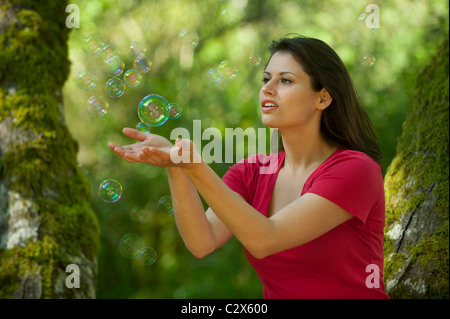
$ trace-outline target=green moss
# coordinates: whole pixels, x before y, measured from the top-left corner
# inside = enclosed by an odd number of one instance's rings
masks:
[[[28,273],[39,272],[42,283],[42,298],[52,298],[55,294],[55,281],[60,273],[72,260],[73,256],[85,256],[91,260],[96,258],[99,248],[99,227],[97,218],[89,206],[90,185],[86,177],[78,173],[76,160],[78,147],[64,123],[62,110],[62,98],[58,95],[69,73],[70,64],[67,51],[67,42],[69,30],[65,25],[67,1],[40,1],[7,1],[0,9],[0,16],[17,12],[8,29],[0,35],[0,124],[7,118],[12,118],[9,129],[18,135],[26,136],[26,142],[9,145],[7,151],[1,155],[0,179],[7,179],[9,190],[17,192],[32,202],[39,217],[40,226],[37,240],[28,242],[26,247],[0,251],[0,298],[11,298],[20,285],[20,278]],[[69,289],[63,293],[65,297],[74,297],[74,292]]]
[[[423,69],[417,78],[415,93],[411,100],[411,109],[403,125],[403,133],[399,140],[397,155],[388,169],[385,179],[386,209],[386,229],[390,228],[406,214],[416,211],[431,197],[435,199],[433,206],[433,212],[441,222],[442,228],[433,234],[424,234],[423,239],[417,245],[398,252],[394,251],[394,241],[385,235],[384,247],[386,259],[385,264],[385,280],[387,281],[401,269],[407,258],[421,267],[426,275],[423,279],[427,291],[426,298],[448,298],[449,279],[448,266],[448,234],[449,186],[448,182],[449,170],[449,153],[448,149],[449,137],[449,79],[448,74],[449,66],[448,59],[449,51],[447,39],[427,67]],[[407,284],[401,282],[389,293],[392,298],[407,298],[414,297]]]

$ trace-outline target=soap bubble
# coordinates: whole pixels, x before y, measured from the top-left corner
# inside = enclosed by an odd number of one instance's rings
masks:
[[[167,106],[169,106],[169,118],[172,119],[178,119],[181,115],[182,110],[180,106],[176,103],[171,103]]]
[[[99,36],[94,34],[91,34],[84,37],[83,42],[83,48],[86,53],[92,55],[96,55],[100,53],[102,51],[103,41]]]
[[[148,133],[150,133],[150,126],[147,124],[143,122],[139,122],[136,126],[136,129],[141,132]]]
[[[103,181],[100,185],[98,190],[98,194],[101,199],[106,202],[111,203],[115,202],[119,200],[122,194],[122,185],[117,181],[113,179],[108,179]]]
[[[221,12],[221,17],[226,23],[230,23],[234,21],[234,18],[232,13],[227,9],[223,9]]]
[[[138,71],[142,73],[146,73],[151,70],[152,63],[149,58],[142,53],[134,60],[134,68]]]
[[[138,107],[138,115],[141,121],[153,127],[159,126],[165,123],[169,116],[169,109],[167,100],[161,96],[154,94],[146,96],[142,99]]]
[[[124,74],[123,80],[127,86],[132,87],[136,87],[140,84],[142,80],[142,76],[140,72],[139,72],[135,69],[128,69]]]
[[[123,236],[119,244],[119,251],[123,257],[127,258],[128,259],[133,259],[137,258],[145,247],[145,243],[139,235],[132,233]]]
[[[157,204],[157,212],[161,212],[170,215],[174,214],[173,213],[172,199],[170,195],[167,195],[160,198]]]
[[[145,266],[149,266],[153,265],[156,261],[157,257],[157,253],[155,249],[149,246],[145,246],[141,251],[138,257],[138,260]]]
[[[118,76],[123,73],[125,66],[125,64],[122,59],[121,60],[118,56],[113,59],[107,60],[104,61],[104,72],[109,75],[114,76]]]
[[[238,68],[236,64],[234,62],[230,61],[224,61],[219,64],[218,69],[221,74],[222,78],[227,81],[231,81],[235,79],[237,76],[238,72]]]
[[[107,62],[113,61],[115,59],[119,57],[120,50],[119,49],[114,43],[104,43],[104,44],[102,47],[101,56],[104,61]]]
[[[92,96],[88,99],[87,104],[87,110],[91,116],[99,118],[102,117],[107,113],[107,108],[109,107],[109,103],[108,102],[104,97],[100,96]]]
[[[220,83],[222,80],[222,76],[220,72],[217,68],[210,68],[208,72],[208,80],[213,83]]]
[[[183,43],[194,48],[198,45],[199,40],[199,36],[198,35],[194,30],[188,29],[184,29],[179,33],[178,37]]]
[[[369,12],[365,12],[363,13],[358,17],[358,21],[362,21],[366,19],[370,14]]]
[[[254,66],[256,67],[260,65],[262,60],[259,56],[255,54],[251,54],[249,57],[250,63]]]
[[[125,90],[125,86],[123,82],[118,78],[112,78],[107,81],[105,86],[105,90],[108,95],[108,96],[113,97],[115,98],[120,97],[123,95]]]
[[[363,64],[369,67],[373,67],[375,63],[376,59],[374,55],[372,53],[368,53],[364,55],[362,59]]]
[[[91,170],[91,166],[89,165],[84,164],[80,163],[78,163],[77,166],[77,168],[80,174],[85,176],[89,175]]]
[[[146,51],[146,49],[142,43],[138,42],[131,42],[129,46],[129,54],[134,58],[140,55],[140,54],[144,54]]]
[[[139,207],[135,207],[130,210],[130,217],[133,221],[138,222],[142,222],[144,219],[145,215],[145,211],[143,208]]]
[[[84,90],[89,90],[93,89],[96,86],[97,78],[93,71],[87,70],[83,70],[78,73],[77,78],[77,83],[78,87]]]

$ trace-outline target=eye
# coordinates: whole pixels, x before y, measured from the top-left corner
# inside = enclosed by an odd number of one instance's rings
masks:
[[[282,78],[281,83],[288,84],[292,82],[292,80],[286,78]]]
[[[270,80],[271,79],[267,77],[263,77],[262,81],[263,81],[264,84],[268,83]]]

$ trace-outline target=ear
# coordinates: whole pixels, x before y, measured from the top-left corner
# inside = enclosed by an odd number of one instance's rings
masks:
[[[331,103],[333,100],[333,99],[329,93],[325,88],[322,88],[320,92],[319,93],[319,104],[318,108],[321,110],[323,110],[327,108]]]

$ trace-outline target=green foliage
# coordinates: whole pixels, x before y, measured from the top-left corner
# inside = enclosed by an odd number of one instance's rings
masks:
[[[99,279],[96,296],[103,298],[256,298],[262,297],[260,281],[246,260],[239,242],[232,240],[212,255],[198,261],[187,252],[178,234],[172,217],[156,214],[156,204],[159,198],[170,193],[165,170],[139,164],[129,164],[114,155],[107,145],[110,140],[123,144],[131,143],[121,133],[122,127],[133,127],[138,123],[137,109],[140,99],[149,94],[160,94],[170,102],[177,102],[184,109],[181,117],[151,131],[169,138],[173,128],[184,127],[193,135],[193,120],[201,119],[202,128],[217,127],[224,137],[225,127],[261,127],[258,99],[262,71],[269,57],[267,49],[273,39],[293,32],[322,39],[337,51],[350,71],[364,106],[372,120],[381,144],[384,159],[383,172],[387,168],[394,156],[417,74],[437,47],[448,28],[448,3],[441,1],[393,1],[389,3],[374,1],[380,7],[380,29],[371,32],[358,18],[368,3],[331,0],[325,3],[317,1],[254,0],[242,1],[209,0],[201,1],[180,0],[174,1],[95,1],[79,0],[80,28],[72,30],[69,40],[71,73],[64,89],[67,126],[80,144],[78,162],[91,167],[88,177],[92,185],[91,204],[100,221],[102,246],[99,257]],[[88,34],[99,34],[105,42],[113,42],[119,47],[127,69],[131,67],[133,60],[127,53],[129,42],[136,41],[143,43],[153,64],[140,86],[127,89],[123,97],[109,100],[110,106],[104,118],[92,118],[86,111],[86,101],[92,95],[104,95],[104,84],[107,78],[103,72],[100,57],[84,54],[81,41]],[[137,233],[158,252],[158,260],[153,266],[145,268],[122,257],[117,250],[121,236],[131,232]],[[239,76],[233,81],[214,84],[207,79],[207,71],[224,60],[232,60],[239,66]],[[101,202],[96,193],[97,186],[106,178],[114,178],[123,184],[123,196],[118,202],[111,204]],[[88,92],[80,90],[75,83],[76,74],[85,68],[94,70],[98,77],[97,87]],[[201,39],[193,51],[183,48],[177,34],[185,28],[195,30]],[[143,223],[132,222],[128,213],[135,206],[145,207],[151,212]],[[376,57],[376,64],[370,69],[361,63],[363,55],[370,52]],[[263,59],[260,67],[249,64],[248,55],[257,53]],[[210,164],[221,177],[231,163]],[[230,22],[222,12],[226,9],[234,19]]]

